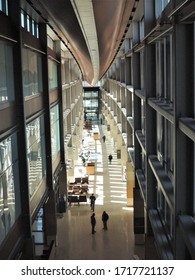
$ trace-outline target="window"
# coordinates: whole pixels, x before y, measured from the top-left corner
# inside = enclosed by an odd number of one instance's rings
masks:
[[[50,112],[51,122],[51,132],[52,150],[52,162],[54,162],[56,158],[60,151],[60,136],[59,119],[59,105],[58,105],[54,107],[53,107]]]
[[[144,37],[144,16],[139,23],[139,31],[140,35],[139,33],[140,37],[140,41],[142,41]]]
[[[141,85],[141,89],[145,88],[144,87],[144,51],[141,51],[140,54],[140,77],[141,75],[140,79]]]
[[[28,165],[29,183],[29,192],[31,197],[33,194],[39,186],[39,185],[46,174],[46,169],[45,148],[45,141],[44,120],[44,116],[41,116],[30,123],[26,126],[27,142]]]
[[[39,38],[39,26],[37,22],[36,25],[36,37]]]
[[[21,26],[24,28],[34,36],[37,38],[39,38],[39,27],[37,22],[33,19],[23,10],[21,10],[20,15],[21,22]]]
[[[141,103],[141,122],[142,134],[145,135],[145,123],[146,125],[145,119],[146,109],[145,102],[142,98]]]
[[[13,47],[0,42],[0,103],[2,103],[8,101],[12,101],[15,99],[14,84],[13,64]]]
[[[24,95],[25,97],[33,95],[42,93],[43,89],[42,82],[42,59],[41,55],[28,49],[23,48],[23,89]]]
[[[56,89],[58,85],[57,80],[57,63],[54,61],[50,59],[48,61],[48,70],[49,74],[48,72],[49,78],[49,89],[51,90]]]
[[[94,124],[97,123],[97,122],[99,118],[99,95],[98,91],[85,91],[84,93],[83,104],[84,108],[84,112],[85,116],[84,115],[85,120],[88,120],[93,121]]]
[[[30,18],[28,14],[27,17],[27,31],[30,32]]]
[[[35,244],[38,245],[43,245],[45,243],[44,224],[44,209],[42,208],[41,207],[32,225],[32,233],[34,237]]]
[[[35,22],[36,21],[32,20],[32,35],[35,36]]]
[[[173,97],[172,96],[172,35],[168,36],[156,43],[156,94],[158,98],[164,99],[167,103],[172,104]]]
[[[172,241],[173,233],[173,225],[172,220],[173,222],[173,216],[168,204],[159,186],[157,188],[157,208],[163,224],[164,226],[164,228],[167,234],[169,241]]]
[[[171,0],[155,0],[155,12],[156,18],[160,17],[160,16],[162,12],[168,4],[170,1]]]
[[[145,155],[142,151],[141,156],[142,160],[141,158],[141,164],[143,172],[144,173],[145,173],[146,159]]]
[[[24,29],[25,25],[25,17],[24,12],[25,11],[21,10],[21,25]]]
[[[8,15],[8,0],[0,0],[0,12],[1,10],[4,14]]]
[[[164,144],[165,146],[164,136],[165,132],[163,131],[165,130],[164,127],[164,119],[161,115],[157,113],[157,151],[158,159],[161,163],[163,166],[164,156]]]
[[[47,43],[49,48],[53,50],[54,50],[54,42],[50,36],[47,36]]]

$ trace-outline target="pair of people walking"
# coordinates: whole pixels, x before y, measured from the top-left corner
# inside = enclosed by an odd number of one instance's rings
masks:
[[[103,229],[105,230],[109,229],[107,227],[107,222],[109,218],[109,215],[105,212],[107,211],[103,211],[102,215]],[[94,212],[91,216],[91,223],[92,229],[92,233],[93,235],[96,231],[95,232],[96,221],[95,214]]]

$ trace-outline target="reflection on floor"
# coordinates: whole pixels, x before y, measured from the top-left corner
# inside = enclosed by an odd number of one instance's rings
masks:
[[[56,249],[55,259],[80,260],[125,260],[137,258],[144,259],[144,245],[134,245],[133,222],[133,208],[127,207],[126,192],[126,182],[124,182],[123,169],[117,158],[110,132],[106,132],[106,127],[101,126],[100,131],[101,137],[106,134],[106,139],[105,144],[101,139],[96,141],[91,137],[85,137],[83,145],[88,141],[90,144],[90,152],[94,155],[95,163],[95,174],[89,176],[89,194],[94,193],[96,197],[95,212],[97,225],[96,226],[96,233],[92,236],[91,231],[90,217],[92,213],[89,202],[80,204],[80,207],[76,204],[68,207],[62,218],[58,219],[58,243]],[[104,210],[109,214],[108,227],[107,231],[103,230],[103,225],[101,219],[101,215]],[[110,153],[114,156],[111,164],[108,163],[108,156]],[[78,167],[80,173],[83,170],[78,159]]]

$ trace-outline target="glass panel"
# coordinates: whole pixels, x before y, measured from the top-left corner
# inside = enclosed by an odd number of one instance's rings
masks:
[[[48,46],[49,48],[54,49],[54,42],[50,36],[47,36],[48,42],[47,40]]]
[[[24,96],[28,96],[38,94],[42,92],[42,57],[38,54],[27,49],[23,49],[23,86]]]
[[[1,10],[4,14],[8,15],[8,0],[0,0],[0,12]]]
[[[42,115],[40,118],[38,118],[29,124],[28,124],[26,128],[27,138],[28,156],[29,182],[29,192],[30,196],[32,196],[45,176],[46,172],[45,161],[45,144],[44,123],[44,119]]]
[[[39,38],[39,27],[37,23],[36,26],[36,37]]]
[[[8,100],[11,101],[15,100],[14,78],[13,61],[13,48],[10,46],[6,46],[5,49],[6,64],[6,68],[5,70],[7,74],[7,84],[8,96]]]
[[[8,0],[5,0],[5,14],[8,15]]]
[[[51,60],[49,60],[48,63],[48,70],[49,74],[48,72],[49,78],[49,89],[51,90],[57,88],[57,63]]]
[[[145,113],[146,109],[145,106],[146,108],[145,103],[142,99],[141,102],[141,126],[143,135],[145,135]]]
[[[162,12],[170,1],[171,0],[155,0],[155,14],[157,19],[161,14]]]
[[[35,33],[35,23],[33,19],[32,21],[32,34],[34,37]]]
[[[0,177],[0,243],[1,243],[18,217],[21,212],[20,193],[19,186],[18,163],[18,159],[17,140],[16,135],[8,138],[1,142],[0,143],[0,168],[1,172]]]
[[[32,230],[35,241],[35,244],[44,244],[44,215],[43,208],[41,208],[38,213],[36,218],[32,226]]]
[[[50,113],[51,119],[51,131],[52,149],[52,163],[55,160],[60,150],[60,139],[59,122],[59,107],[58,105],[53,108],[52,108]]]
[[[99,92],[97,91],[88,91],[84,92],[83,104],[84,108],[85,120],[88,120],[93,121],[93,124],[97,123],[99,119]]]
[[[28,14],[27,17],[27,31],[30,32],[30,18]]]
[[[140,69],[141,79],[140,77],[141,81],[141,89],[145,88],[144,87],[144,51],[141,51],[140,54]]]
[[[140,41],[142,41],[144,37],[144,16],[139,23],[140,39]]]
[[[4,102],[10,100],[8,101],[13,101],[14,99],[14,84],[13,65],[13,51],[12,47],[4,44],[0,43],[0,102]]]

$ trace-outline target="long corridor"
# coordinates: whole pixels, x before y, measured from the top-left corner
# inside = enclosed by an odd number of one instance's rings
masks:
[[[95,175],[89,175],[89,196],[93,193],[96,197],[95,209],[96,221],[96,233],[92,235],[90,220],[92,213],[89,200],[85,203],[81,203],[80,206],[73,204],[69,206],[63,216],[58,218],[58,239],[56,248],[55,259],[62,260],[125,260],[138,258],[143,260],[144,252],[144,245],[134,245],[133,222],[133,207],[127,207],[126,190],[126,183],[123,174],[123,170],[116,154],[113,139],[110,132],[106,130],[106,126],[103,125],[98,127],[99,133],[101,137],[97,140],[93,140],[91,135],[85,136],[83,146],[86,142],[90,147],[90,151],[94,158],[95,164]],[[108,230],[103,230],[103,225],[101,220],[102,212],[105,210],[109,215],[108,226]],[[111,152],[113,159],[110,165],[108,161],[108,156]],[[82,166],[78,161],[78,165],[82,173]],[[106,138],[105,144],[102,140],[104,134]]]

